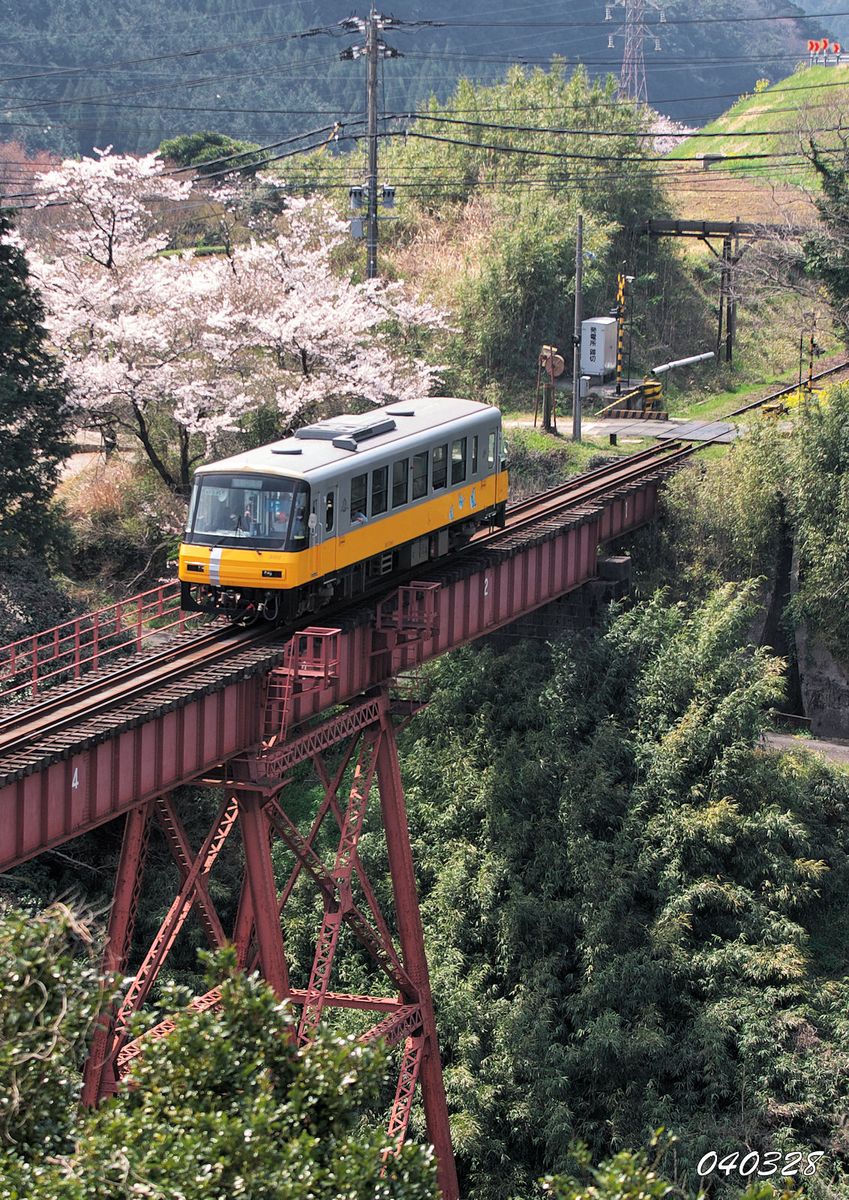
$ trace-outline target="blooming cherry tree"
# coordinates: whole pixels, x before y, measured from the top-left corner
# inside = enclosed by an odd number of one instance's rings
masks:
[[[277,412],[281,431],[324,409],[332,412],[359,400],[379,404],[429,393],[435,380],[434,368],[402,352],[405,333],[414,327],[435,328],[444,324],[443,313],[408,296],[399,284],[355,284],[332,269],[331,258],[347,229],[322,201],[292,200],[274,237],[229,245],[224,254],[165,253],[176,214],[193,209],[192,183],[164,174],[156,158],[135,159],[102,153],[95,159],[67,163],[40,176],[43,207],[61,202],[61,220],[46,229],[35,225],[29,248],[32,267],[46,302],[51,338],[64,357],[76,400],[89,423],[136,440],[156,471],[174,492],[186,494],[195,462],[213,451],[215,440],[225,431],[239,431],[247,414],[269,406]]]

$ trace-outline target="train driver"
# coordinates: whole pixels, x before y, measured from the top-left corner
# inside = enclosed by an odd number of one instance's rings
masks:
[[[290,498],[285,495],[271,504],[271,529],[274,534],[278,534],[284,537],[288,529],[291,508],[290,505]]]

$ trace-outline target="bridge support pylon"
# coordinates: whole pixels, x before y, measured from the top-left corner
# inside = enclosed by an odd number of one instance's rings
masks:
[[[187,917],[194,911],[212,947],[233,941],[243,968],[260,971],[281,998],[288,1000],[300,1015],[295,1027],[300,1043],[308,1043],[328,1013],[337,1008],[358,1010],[365,1018],[360,1040],[367,1043],[382,1039],[397,1049],[399,1073],[387,1128],[397,1148],[405,1141],[416,1094],[420,1088],[428,1139],[434,1146],[442,1200],[458,1200],[459,1194],[391,703],[385,688],[358,699],[337,714],[314,725],[266,739],[260,751],[226,763],[220,777],[203,779],[204,785],[221,787],[222,799],[212,825],[198,851],[193,851],[171,796],[163,796],[132,809],[127,818],[104,963],[108,971],[129,971],[131,981],[119,1004],[101,1018],[94,1035],[84,1081],[84,1100],[91,1104],[112,1092],[151,1039],[167,1036],[175,1023],[170,1016],[131,1042],[126,1031],[130,1015],[141,1008]],[[141,897],[146,844],[153,820],[161,826],[177,868],[176,894],[156,935],[140,962],[130,949],[135,912]],[[285,943],[286,909],[301,875],[312,881],[322,901],[322,914],[311,965],[290,961]],[[231,937],[227,939],[207,885],[210,872],[236,824],[241,832],[244,866],[239,905]],[[393,912],[384,916],[359,852],[363,829],[375,832],[382,825],[392,889]],[[301,828],[285,803],[295,768],[311,762],[322,793],[305,829]],[[373,995],[334,990],[335,976],[343,972],[345,942],[357,944],[373,961]],[[217,989],[191,1002],[200,1011],[219,1004]],[[282,842],[291,857],[287,876],[279,875],[278,842]],[[326,850],[329,829],[335,825],[333,862]],[[297,810],[301,810],[305,791],[299,788]],[[373,792],[379,791],[379,820]]]

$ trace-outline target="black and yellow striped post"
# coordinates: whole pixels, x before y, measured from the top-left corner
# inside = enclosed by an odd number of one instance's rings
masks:
[[[626,276],[620,272],[617,277],[617,353],[616,376],[616,396],[621,395],[623,350],[625,319],[625,300]]]
[[[660,401],[662,396],[662,384],[659,379],[651,378],[646,378],[639,386],[638,390],[640,394],[642,409],[641,415],[651,412],[654,408],[655,403]]]
[[[816,330],[816,314],[813,314],[811,329],[809,340],[808,373],[806,391],[810,397],[813,391],[814,362],[816,347],[816,342],[815,338]]]

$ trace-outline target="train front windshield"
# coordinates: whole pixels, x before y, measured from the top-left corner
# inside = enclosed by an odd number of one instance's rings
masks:
[[[197,477],[192,495],[185,541],[193,544],[212,545],[237,545],[247,543],[253,546],[270,549],[301,550],[308,544],[309,488],[300,481],[277,476],[271,477],[228,474],[205,474]]]

